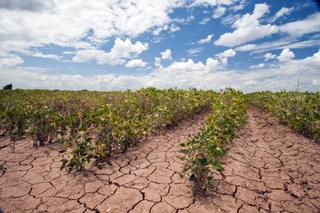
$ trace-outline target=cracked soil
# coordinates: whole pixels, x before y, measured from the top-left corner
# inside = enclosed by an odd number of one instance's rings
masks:
[[[225,177],[215,173],[215,192],[205,198],[193,199],[191,183],[186,178],[178,176],[184,164],[180,159],[179,144],[185,141],[200,130],[208,113],[203,113],[194,117],[193,120],[185,120],[176,127],[165,132],[165,134],[150,137],[142,144],[132,148],[126,153],[113,157],[111,166],[106,166],[101,169],[90,167],[85,171],[75,174],[60,170],[60,160],[67,155],[62,146],[57,144],[52,144],[33,150],[31,141],[25,140],[17,142],[15,153],[11,153],[8,140],[0,137],[0,162],[6,169],[4,173],[0,174],[0,207],[6,213],[49,212],[104,212],[218,212],[309,212],[320,213],[320,146],[309,139],[295,132],[282,124],[268,114],[255,108],[249,108],[247,124],[239,131],[232,144],[228,145],[228,153],[223,160]]]

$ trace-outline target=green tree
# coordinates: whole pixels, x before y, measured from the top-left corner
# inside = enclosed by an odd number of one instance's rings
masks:
[[[6,85],[2,88],[5,90],[12,90],[13,86],[12,84],[7,84],[9,85]]]

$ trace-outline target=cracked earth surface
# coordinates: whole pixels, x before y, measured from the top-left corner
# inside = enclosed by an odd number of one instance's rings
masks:
[[[215,193],[205,198],[199,198],[195,200],[192,196],[191,186],[187,178],[182,178],[178,175],[184,164],[178,157],[182,155],[177,152],[180,148],[179,144],[185,141],[192,135],[197,133],[205,121],[206,113],[197,116],[192,120],[183,121],[178,127],[168,130],[165,134],[151,137],[144,143],[131,149],[126,153],[116,156],[112,161],[112,166],[107,166],[101,170],[91,167],[81,173],[69,174],[65,171],[60,171],[60,160],[68,154],[62,152],[63,147],[57,144],[53,144],[33,150],[31,141],[21,141],[17,143],[15,153],[11,153],[6,141],[0,141],[0,163],[6,167],[5,173],[0,176],[0,207],[6,212],[135,212],[300,212],[320,212],[320,146],[277,122],[277,120],[252,107],[248,112],[248,122],[238,133],[237,137],[229,147],[228,155],[222,160],[225,165],[225,178],[215,173]]]

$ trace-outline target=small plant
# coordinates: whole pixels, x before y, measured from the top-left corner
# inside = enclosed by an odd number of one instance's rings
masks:
[[[204,194],[211,188],[213,184],[213,180],[212,171],[215,170],[222,172],[224,167],[219,163],[218,159],[224,154],[223,150],[215,144],[210,142],[206,137],[206,133],[202,133],[202,134],[192,139],[185,144],[181,144],[184,149],[180,152],[187,154],[187,158],[184,158],[187,162],[182,172],[183,174],[190,173],[189,180],[193,182],[193,189],[194,196],[200,193]]]
[[[91,159],[95,157],[93,150],[93,148],[91,142],[92,138],[90,137],[88,133],[83,132],[79,132],[76,139],[75,137],[74,139],[74,143],[71,154],[72,156],[69,160],[65,159],[62,159],[61,162],[62,163],[60,169],[61,170],[65,168],[70,172],[73,170],[80,171],[83,169],[86,164],[90,163]]]
[[[239,127],[245,121],[245,110],[244,97],[242,93],[231,89],[226,89],[214,102],[213,100],[212,113],[208,119],[207,125],[205,125],[201,133],[197,135],[185,143],[181,144],[182,147],[181,152],[186,155],[182,158],[187,162],[181,174],[184,175],[189,174],[189,180],[193,182],[193,189],[194,196],[199,195],[206,195],[207,191],[214,185],[214,179],[212,175],[213,171],[215,170],[219,172],[223,175],[223,167],[219,161],[226,151],[223,148],[224,144],[231,142],[234,136],[233,130]]]
[[[50,109],[46,106],[42,107],[38,107],[38,108],[33,110],[31,118],[29,134],[34,143],[34,147],[37,147],[38,145],[42,146],[47,142],[52,143],[53,139],[57,138],[59,132],[57,128],[61,122],[62,118],[61,117],[58,113],[51,109]]]
[[[6,131],[9,133],[10,139],[12,143],[12,149],[13,153],[15,149],[15,144],[18,140],[22,139],[25,134],[27,127],[28,115],[29,117],[27,106],[26,107],[23,103],[17,102],[16,101],[13,105],[6,110],[6,119],[7,117]]]

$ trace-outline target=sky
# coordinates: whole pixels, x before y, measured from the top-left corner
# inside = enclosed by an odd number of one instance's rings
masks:
[[[315,1],[295,0],[249,1],[245,0],[86,0],[0,0],[0,86],[12,83],[15,88],[31,89],[92,90],[123,90],[154,86],[158,88],[191,88],[219,90],[230,86],[248,92],[263,90],[296,90],[298,80],[300,91],[317,91],[320,87],[320,16],[319,7]]]

